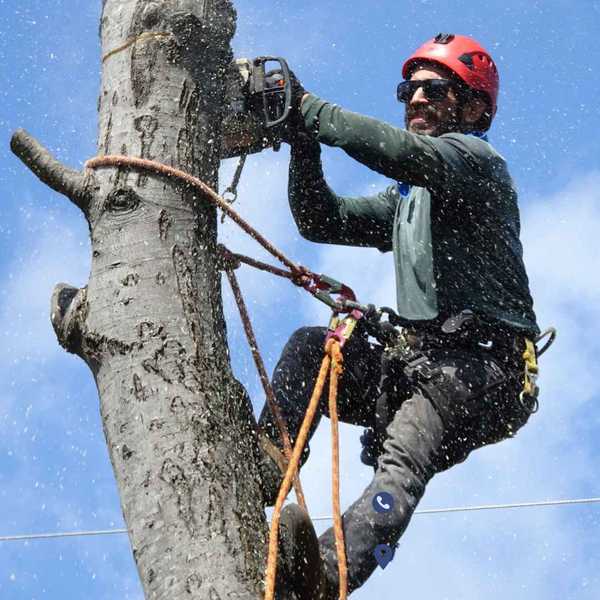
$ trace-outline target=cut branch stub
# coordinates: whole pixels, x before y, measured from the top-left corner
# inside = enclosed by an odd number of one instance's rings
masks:
[[[11,141],[11,150],[41,181],[56,191],[66,196],[87,215],[91,194],[89,190],[91,182],[85,175],[80,172],[67,168],[54,158],[46,148],[42,146],[39,142],[23,129],[19,129],[13,135]]]
[[[51,301],[51,321],[60,344],[68,351],[84,358],[82,348],[82,339],[87,310],[86,292],[87,288],[80,289],[64,284],[58,284],[55,288]]]

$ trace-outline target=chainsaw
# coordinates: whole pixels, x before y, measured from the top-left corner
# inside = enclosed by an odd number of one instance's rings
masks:
[[[255,153],[270,147],[278,151],[281,144],[280,131],[290,114],[292,102],[292,89],[290,73],[287,62],[281,57],[262,56],[254,59],[238,59],[231,65],[227,80],[226,103],[227,107],[223,121],[221,158],[228,158]]]

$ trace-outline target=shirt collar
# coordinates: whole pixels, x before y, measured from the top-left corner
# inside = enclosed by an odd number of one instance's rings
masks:
[[[467,132],[467,135],[471,135],[478,138],[482,139],[487,142],[489,142],[489,139],[487,133],[479,131],[473,131],[471,132]]]

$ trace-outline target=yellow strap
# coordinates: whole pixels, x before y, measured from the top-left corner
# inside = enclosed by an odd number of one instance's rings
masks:
[[[537,360],[535,343],[531,340],[526,338],[525,343],[526,348],[522,355],[525,363],[524,384],[523,393],[524,395],[533,396],[535,393],[535,379],[539,373],[539,366]]]

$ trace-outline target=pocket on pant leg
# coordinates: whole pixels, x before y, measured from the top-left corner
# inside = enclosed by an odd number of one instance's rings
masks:
[[[427,353],[427,361],[422,369],[417,371],[416,384],[431,400],[448,428],[462,427],[467,423],[489,413],[493,408],[491,400],[506,384],[508,379],[503,369],[489,358],[484,358],[465,352],[440,351]]]

